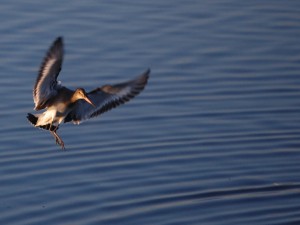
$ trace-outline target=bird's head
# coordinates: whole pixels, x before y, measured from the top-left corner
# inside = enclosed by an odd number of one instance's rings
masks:
[[[92,101],[91,101],[86,92],[83,88],[78,88],[75,90],[74,97],[77,100],[82,99],[84,100],[93,106],[96,107]]]

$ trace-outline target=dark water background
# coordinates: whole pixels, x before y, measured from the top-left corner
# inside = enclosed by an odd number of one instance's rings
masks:
[[[0,224],[11,225],[79,225],[118,224],[122,225],[243,224],[300,224],[300,20],[300,1],[240,1],[236,0],[192,1],[95,1],[32,1],[9,0],[0,2],[0,64],[1,70],[0,87]],[[148,86],[142,94],[129,103],[99,117],[77,126],[66,124],[59,131],[66,144],[67,151],[61,151],[48,133],[32,128],[25,119],[26,113],[33,112],[32,89],[40,63],[51,42],[59,35],[64,36],[66,53],[60,79],[64,85],[74,88],[80,86],[89,90],[107,83],[111,84],[133,78],[149,67],[153,70]]]

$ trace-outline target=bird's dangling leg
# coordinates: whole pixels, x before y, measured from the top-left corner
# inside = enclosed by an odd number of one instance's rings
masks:
[[[50,132],[55,139],[56,143],[56,144],[60,145],[63,150],[65,149],[64,142],[63,141],[59,136],[56,131],[57,131],[58,127],[56,129],[52,131],[51,129]]]

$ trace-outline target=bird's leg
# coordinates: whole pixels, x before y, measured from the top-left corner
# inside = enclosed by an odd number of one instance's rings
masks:
[[[59,136],[56,131],[57,131],[57,128],[53,131],[50,130],[50,132],[53,136],[55,138],[56,144],[60,145],[63,150],[65,149],[64,142],[63,141]]]
[[[59,140],[59,138],[58,140],[57,133],[53,131],[50,131],[50,132],[54,138],[56,142],[57,145]]]
[[[53,126],[55,127],[53,131],[56,132],[57,132],[57,131],[59,127],[60,126]]]

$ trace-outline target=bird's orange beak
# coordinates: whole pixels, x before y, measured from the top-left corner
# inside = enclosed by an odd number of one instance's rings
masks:
[[[85,96],[84,100],[93,106],[96,107],[92,101],[86,96]]]

